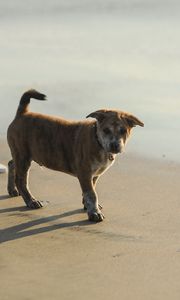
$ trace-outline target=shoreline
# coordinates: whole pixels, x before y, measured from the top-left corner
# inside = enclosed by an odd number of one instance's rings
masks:
[[[6,140],[6,132],[15,115],[22,94],[27,90],[33,88],[47,95],[48,102],[31,101],[29,111],[61,116],[66,119],[82,120],[92,112],[104,108],[116,108],[133,114],[145,123],[145,128],[136,127],[123,155],[118,155],[115,163],[98,181],[96,190],[106,218],[103,222],[96,224],[88,221],[87,214],[82,207],[82,195],[78,180],[72,176],[42,168],[33,162],[30,171],[29,188],[36,199],[44,202],[44,208],[33,210],[27,208],[21,197],[10,198],[7,193],[7,173],[0,174],[0,257],[1,299],[6,300],[34,300],[38,299],[67,300],[180,300],[180,187],[179,183],[180,165],[180,142],[178,138],[180,127],[179,75],[180,21],[179,14],[180,2],[160,1],[113,1],[109,0],[67,1],[63,0],[43,1],[31,1],[31,5],[19,0],[9,3],[1,0],[1,70],[3,75],[1,79],[1,94],[0,163],[7,165],[11,157]]]

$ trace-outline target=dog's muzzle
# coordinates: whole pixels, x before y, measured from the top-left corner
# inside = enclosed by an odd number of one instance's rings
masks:
[[[112,142],[110,145],[110,150],[111,152],[116,154],[122,152],[122,150],[119,142]]]

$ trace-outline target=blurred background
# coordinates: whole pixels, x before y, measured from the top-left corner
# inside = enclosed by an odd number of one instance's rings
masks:
[[[48,98],[48,102],[31,101],[31,110],[61,116],[70,119],[84,119],[86,115],[97,109],[104,108],[116,108],[133,113],[145,123],[145,128],[137,128],[127,146],[127,151],[146,156],[164,160],[180,162],[180,143],[179,139],[180,121],[180,63],[180,2],[173,0],[53,0],[26,0],[0,1],[0,93],[0,137],[5,138],[7,128],[14,116],[20,98],[23,92],[30,88],[34,88],[46,94]]]

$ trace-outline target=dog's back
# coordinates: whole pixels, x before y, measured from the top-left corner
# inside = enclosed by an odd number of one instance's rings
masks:
[[[73,122],[65,120],[61,118],[51,116],[37,113],[30,112],[29,109],[30,98],[41,100],[45,100],[46,96],[34,90],[30,90],[22,95],[15,118],[8,128],[7,137],[9,146],[15,162],[19,155],[24,160],[33,160],[39,164],[55,170],[59,170],[70,174],[75,175],[76,163],[76,158],[74,154],[76,153],[75,147],[79,147],[77,139],[78,139],[78,135],[84,124],[86,128],[86,136],[91,130],[92,126],[92,122],[84,121],[86,122]],[[70,167],[69,161],[71,161],[71,165]],[[74,166],[72,165],[74,160]]]

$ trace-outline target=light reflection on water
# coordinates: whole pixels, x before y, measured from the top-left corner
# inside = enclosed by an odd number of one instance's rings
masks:
[[[1,19],[0,33],[1,37],[0,44],[1,52],[0,61],[1,67],[0,98],[1,108],[0,112],[1,124],[0,133],[5,136],[6,128],[13,117],[21,94],[27,89],[33,87],[47,94],[49,101],[44,104],[32,100],[31,109],[40,112],[61,115],[67,118],[74,119],[83,118],[92,111],[104,107],[111,107],[131,111],[146,123],[144,128],[135,129],[127,150],[159,158],[163,157],[169,160],[179,160],[180,145],[178,135],[180,127],[179,110],[180,112],[179,89],[180,70],[179,66],[180,54],[180,20],[178,14],[178,2],[160,1],[134,1],[117,1],[91,1],[83,2],[79,0],[74,2],[58,1],[47,2],[42,12],[41,7],[42,1],[32,1],[31,7],[24,6],[20,0],[15,0],[13,6],[0,3]]]

